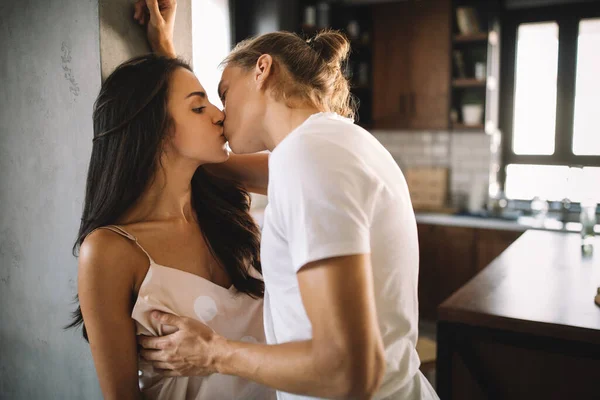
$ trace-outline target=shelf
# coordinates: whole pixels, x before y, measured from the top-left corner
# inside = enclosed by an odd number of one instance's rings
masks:
[[[471,78],[460,78],[458,79],[453,79],[452,83],[453,87],[457,88],[476,87],[485,87],[486,84],[486,80],[482,80]]]
[[[454,35],[453,40],[456,43],[465,43],[482,42],[486,42],[488,39],[488,34],[485,32],[481,32],[483,33],[469,34],[468,35],[460,34]]]
[[[471,125],[467,125],[462,123],[453,123],[451,126],[452,130],[458,130],[479,131],[483,131],[486,129],[485,128],[484,124]]]

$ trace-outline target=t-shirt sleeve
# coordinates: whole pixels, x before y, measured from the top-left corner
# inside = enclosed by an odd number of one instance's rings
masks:
[[[306,263],[337,256],[370,253],[370,225],[374,200],[378,191],[377,185],[367,168],[357,156],[341,146],[319,138],[308,137],[294,138],[274,159],[270,169],[271,181],[274,186],[273,205],[283,234],[287,240],[292,261],[295,271],[299,271]]]

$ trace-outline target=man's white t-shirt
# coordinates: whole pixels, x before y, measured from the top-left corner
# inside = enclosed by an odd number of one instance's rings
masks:
[[[269,160],[269,202],[265,211],[262,237],[261,258],[266,291],[264,301],[264,321],[267,343],[272,344],[311,339],[312,333],[311,324],[303,306],[296,274],[306,263],[336,256],[371,253],[377,314],[385,349],[386,369],[383,383],[375,398],[380,399],[438,399],[436,394],[419,370],[420,363],[415,347],[417,338],[418,310],[417,290],[419,257],[416,222],[405,178],[390,154],[373,136],[350,120],[333,113],[320,113],[313,115],[286,137],[273,151]],[[310,399],[308,397],[278,392],[278,400]]]

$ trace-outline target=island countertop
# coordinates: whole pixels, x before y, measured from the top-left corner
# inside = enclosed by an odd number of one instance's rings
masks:
[[[529,230],[479,274],[441,304],[438,310],[439,320],[449,322],[576,341],[600,345],[600,308],[593,301],[600,283],[600,237],[594,238],[594,257],[583,257],[581,251],[581,236],[575,233]]]

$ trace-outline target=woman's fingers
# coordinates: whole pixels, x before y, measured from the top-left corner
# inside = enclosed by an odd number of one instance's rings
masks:
[[[134,16],[133,16],[136,21],[141,24],[144,22],[144,17],[146,9],[146,7],[145,0],[138,0],[134,5]]]
[[[160,24],[158,23],[160,22],[164,22],[163,18],[161,14],[158,2],[158,0],[146,0],[146,4],[148,8],[150,16],[150,22],[154,23],[156,25]]]

